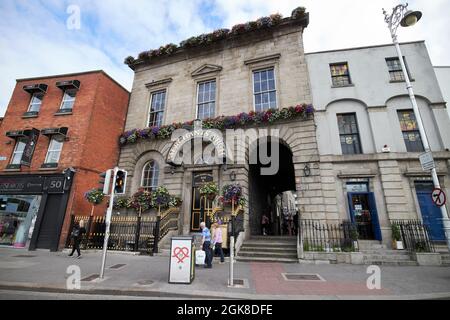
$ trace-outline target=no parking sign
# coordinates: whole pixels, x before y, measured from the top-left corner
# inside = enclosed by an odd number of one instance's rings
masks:
[[[443,190],[439,188],[435,188],[432,192],[432,195],[431,193],[433,203],[438,207],[442,207],[446,202],[446,195]]]

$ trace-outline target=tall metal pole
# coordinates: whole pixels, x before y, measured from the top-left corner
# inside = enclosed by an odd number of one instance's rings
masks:
[[[413,90],[400,47],[396,33],[397,29],[404,14],[407,8],[407,4],[395,7],[391,16],[388,16],[384,10],[385,19],[388,24],[392,39],[396,49],[401,66],[410,100],[416,119],[423,145],[426,152],[431,152],[431,150],[422,119]],[[450,251],[450,222],[447,211],[446,204],[440,207],[448,250]],[[440,188],[440,184],[435,166],[431,171],[432,180],[435,188]]]
[[[113,210],[114,196],[114,184],[115,178],[119,169],[118,167],[115,167],[113,173],[112,185],[111,190],[110,198],[105,221],[106,227],[105,229],[104,240],[102,258],[101,266],[100,277],[102,280],[104,278],[104,274],[106,261],[106,257],[109,238],[110,230],[110,224]]]

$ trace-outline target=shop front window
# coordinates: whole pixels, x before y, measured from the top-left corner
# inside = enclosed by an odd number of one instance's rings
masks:
[[[34,229],[34,225],[41,201],[41,196],[25,195],[0,195],[0,245],[4,245],[13,246],[18,248],[22,248],[26,247],[27,241],[31,239],[32,233]]]

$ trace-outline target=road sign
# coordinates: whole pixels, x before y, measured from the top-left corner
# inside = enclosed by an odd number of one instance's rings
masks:
[[[431,152],[428,152],[421,154],[419,157],[420,162],[424,171],[429,171],[436,167],[435,166],[434,160]]]
[[[435,188],[432,193],[432,200],[435,205],[439,207],[442,207],[446,202],[446,195],[443,190],[439,188]]]

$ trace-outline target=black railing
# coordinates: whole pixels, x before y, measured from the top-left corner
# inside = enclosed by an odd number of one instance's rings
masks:
[[[392,220],[391,224],[399,228],[402,241],[404,245],[405,249],[411,252],[435,252],[434,247],[432,242],[430,239],[428,228],[421,221],[417,220]]]
[[[143,253],[152,254],[158,252],[158,243],[169,231],[178,229],[178,213],[174,211],[161,218],[153,216],[113,216],[111,219],[109,240],[108,243],[108,250],[125,251],[137,251]],[[103,248],[106,225],[104,216],[91,217],[85,216],[71,216],[70,230],[72,230],[74,223],[84,219],[87,232],[82,241],[82,248],[87,249],[101,249]],[[69,248],[72,246],[70,232],[66,241],[66,247]]]
[[[346,221],[339,223],[332,224],[328,223],[323,223],[316,220],[300,219],[299,226],[300,235],[304,251],[327,252],[348,252],[357,251],[358,248],[354,245],[357,238],[357,230],[355,225],[350,222]]]

